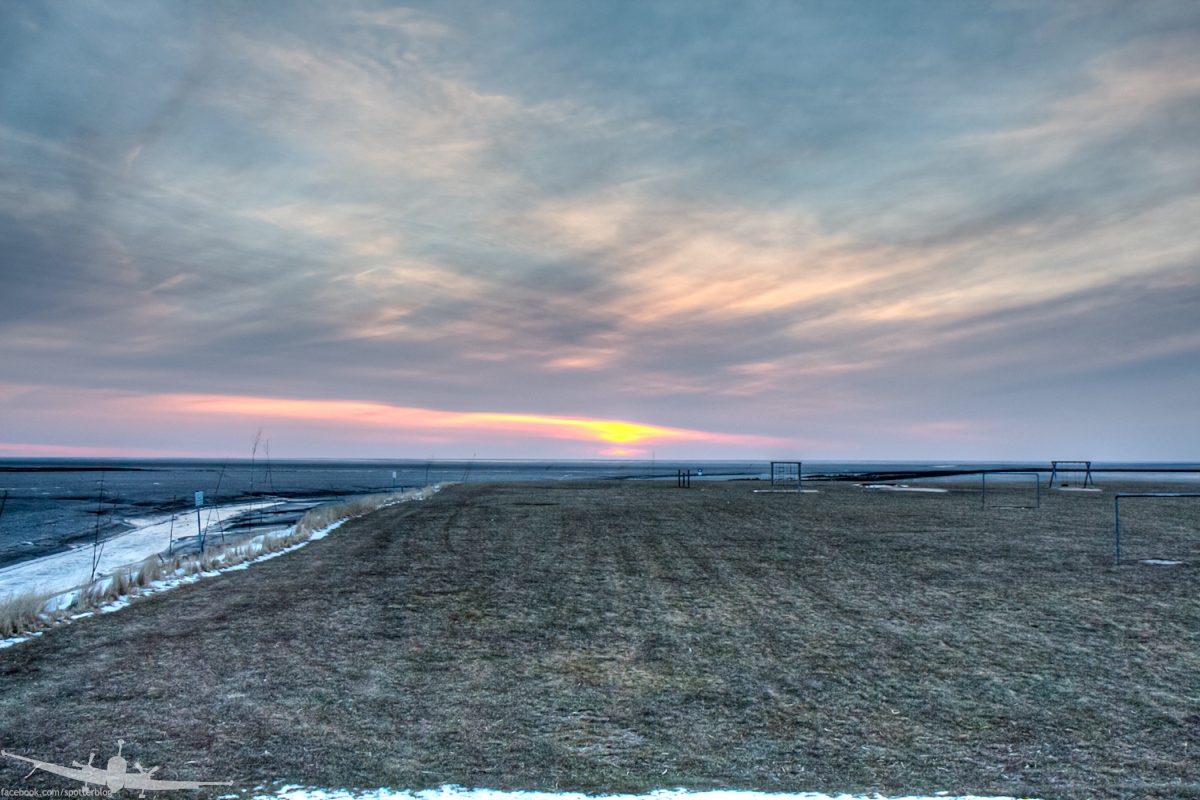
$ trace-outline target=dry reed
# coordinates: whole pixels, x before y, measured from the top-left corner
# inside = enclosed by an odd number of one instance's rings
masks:
[[[50,618],[46,609],[47,602],[52,597],[46,594],[28,593],[6,597],[0,604],[0,638],[7,638],[38,627]]]

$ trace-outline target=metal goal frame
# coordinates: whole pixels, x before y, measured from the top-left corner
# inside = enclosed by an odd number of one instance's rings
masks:
[[[778,461],[771,461],[770,465],[771,471],[771,491],[788,491],[783,487],[795,480],[795,491],[800,492],[803,473],[802,468],[802,462]],[[793,473],[795,477],[791,477]]]
[[[1040,473],[1033,471],[1010,471],[995,470],[981,472],[981,508],[997,508],[1040,509],[1041,503]],[[1036,492],[1036,505],[1006,506],[987,506],[987,475],[1017,475],[1032,476]]]
[[[1121,499],[1145,498],[1200,498],[1200,493],[1118,493],[1114,497],[1115,539],[1115,560],[1116,564],[1121,564],[1121,538],[1120,505]]]

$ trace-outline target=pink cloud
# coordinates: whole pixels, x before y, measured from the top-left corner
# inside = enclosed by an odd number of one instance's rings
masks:
[[[656,452],[663,457],[708,457],[757,458],[768,452],[794,448],[798,442],[787,439],[655,425],[626,420],[579,416],[429,409],[351,400],[320,400],[221,394],[147,393],[108,390],[62,390],[49,386],[0,386],[8,413],[9,439],[27,442],[0,446],[0,453],[12,456],[141,457],[239,457],[254,431],[264,427],[286,457],[383,457],[416,452],[465,457],[477,452],[484,457],[644,457]]]

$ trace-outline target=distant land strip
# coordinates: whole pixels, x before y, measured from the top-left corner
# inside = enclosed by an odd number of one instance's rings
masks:
[[[0,466],[0,472],[25,473],[87,472],[123,472],[146,471],[160,471],[141,467],[117,466]]]

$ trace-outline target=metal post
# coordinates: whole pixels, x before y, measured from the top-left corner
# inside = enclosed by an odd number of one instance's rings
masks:
[[[1115,527],[1116,549],[1116,563],[1120,564],[1121,555],[1120,538],[1120,525],[1119,506],[1120,498],[1119,496],[1115,498]]]
[[[204,503],[204,495],[203,491],[198,491],[194,493],[194,499],[197,517],[198,541],[200,550],[203,554],[204,542],[204,538],[203,531],[201,527],[201,521],[200,510]],[[218,486],[220,481],[219,479]],[[223,477],[223,469],[222,474]]]

